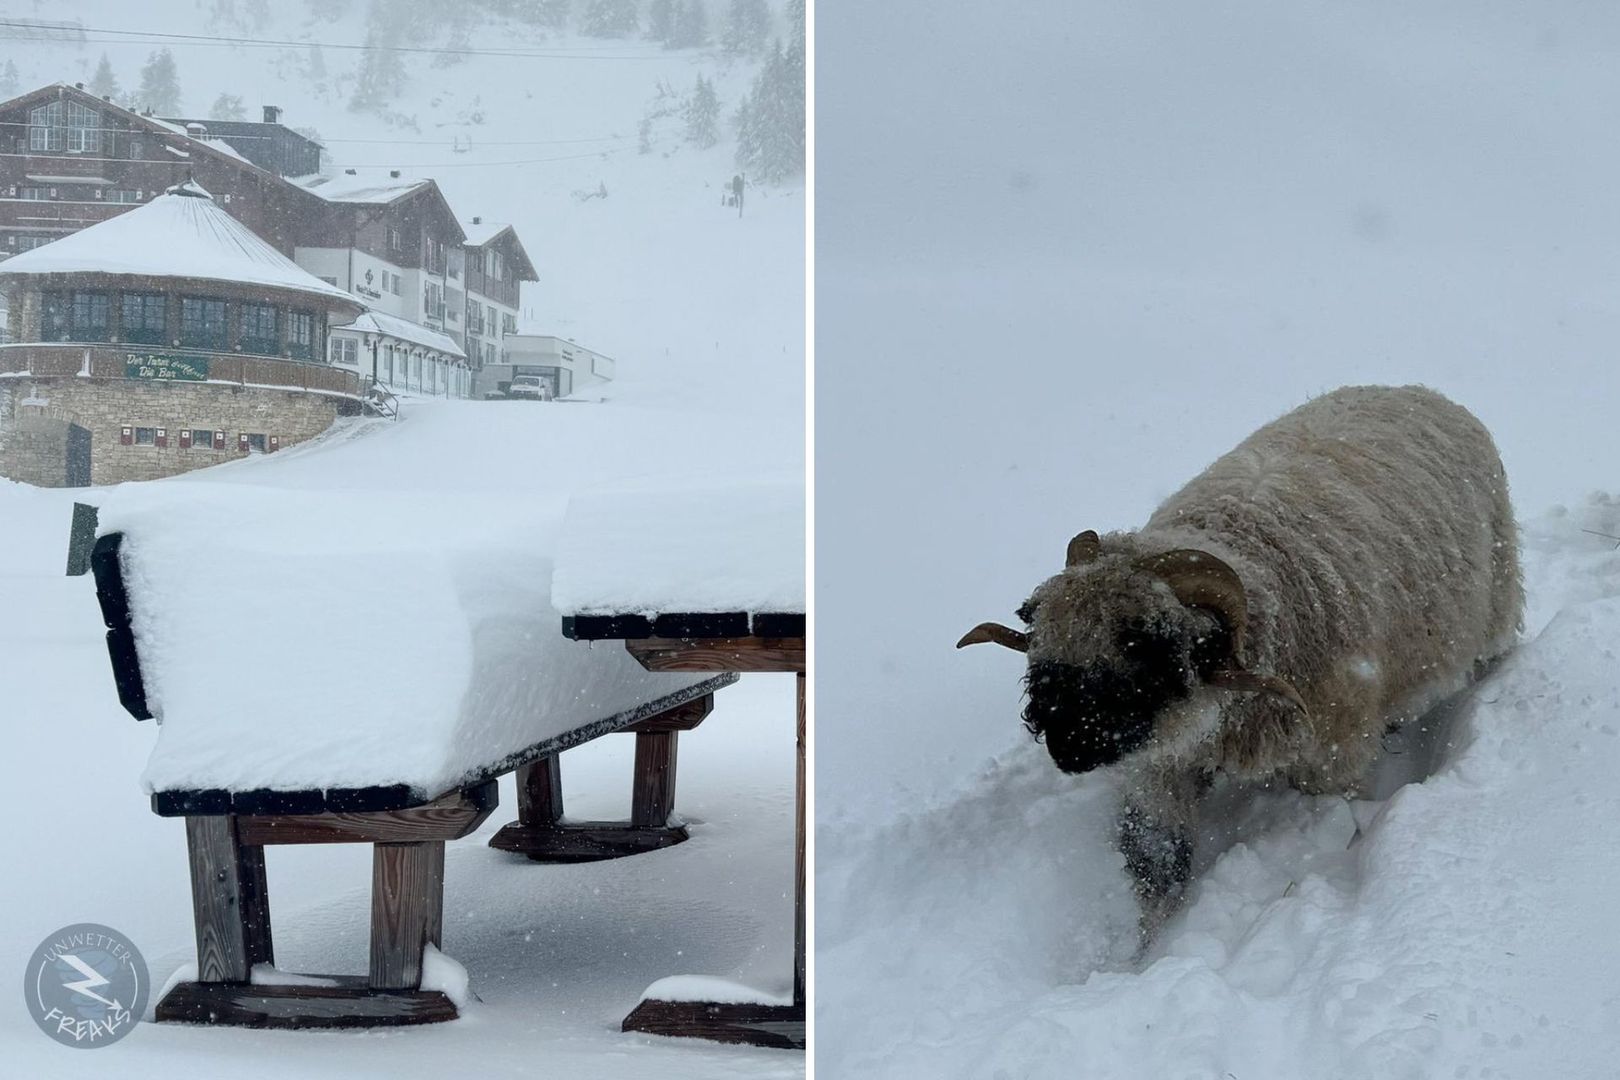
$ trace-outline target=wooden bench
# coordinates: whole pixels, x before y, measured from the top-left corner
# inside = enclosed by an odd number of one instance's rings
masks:
[[[279,1028],[364,1027],[427,1023],[456,1018],[456,1007],[444,993],[421,986],[427,945],[439,946],[442,931],[445,843],[474,833],[498,805],[496,777],[515,770],[523,774],[522,797],[534,825],[536,775],[555,782],[557,757],[566,749],[617,730],[635,731],[644,764],[628,848],[650,851],[653,837],[676,843],[667,821],[673,796],[674,739],[709,713],[714,691],[736,680],[731,676],[697,682],[635,708],[592,721],[489,763],[448,791],[423,792],[402,784],[299,790],[160,789],[151,796],[154,812],[186,821],[197,947],[197,978],[175,986],[156,1006],[157,1020]],[[255,966],[275,963],[264,849],[268,844],[367,843],[373,845],[369,968],[365,975],[319,975],[274,985],[252,982]],[[119,700],[136,719],[151,719],[119,556],[119,533],[97,539],[90,554]],[[560,789],[553,785],[541,806],[557,810],[551,824],[561,825]],[[571,843],[581,842],[587,834],[571,832]]]

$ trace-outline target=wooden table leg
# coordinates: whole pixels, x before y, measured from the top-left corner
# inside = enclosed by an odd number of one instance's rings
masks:
[[[440,945],[442,928],[444,841],[374,844],[369,985],[376,990],[417,989],[420,985],[425,944]]]
[[[273,963],[263,847],[256,845],[243,846],[238,840],[235,816],[187,816],[186,822],[198,956],[198,981],[247,983],[253,963]]]
[[[796,674],[797,703],[795,872],[796,876],[795,906],[794,1003],[801,1011],[806,1005],[806,713],[806,674],[802,672]]]

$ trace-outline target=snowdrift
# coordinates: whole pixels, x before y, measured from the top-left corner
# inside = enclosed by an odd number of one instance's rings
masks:
[[[1559,509],[1525,527],[1526,568],[1531,597],[1527,642],[1459,704],[1437,773],[1378,802],[1306,797],[1290,792],[1230,793],[1219,827],[1231,846],[1200,871],[1187,905],[1145,959],[1133,959],[1134,907],[1121,859],[1110,844],[1116,793],[1107,777],[1065,778],[1051,768],[1041,748],[1023,744],[997,761],[975,786],[930,811],[876,827],[824,829],[819,839],[818,1066],[832,1076],[1378,1078],[1613,1075],[1620,944],[1612,934],[1612,903],[1620,872],[1620,690],[1612,677],[1620,635],[1620,552],[1584,529],[1620,536],[1620,499],[1602,494],[1575,512]]]

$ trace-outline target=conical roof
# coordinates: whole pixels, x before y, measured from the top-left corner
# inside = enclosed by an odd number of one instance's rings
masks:
[[[356,310],[364,305],[342,290],[310,274],[223,210],[201,186],[188,180],[142,206],[1,262],[0,276],[63,273],[95,273],[179,278],[267,286],[309,294],[329,301],[340,300]]]

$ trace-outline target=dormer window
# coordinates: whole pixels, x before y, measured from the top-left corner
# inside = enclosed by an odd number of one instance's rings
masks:
[[[29,147],[31,151],[65,151],[75,153],[96,152],[100,151],[100,134],[101,118],[98,112],[76,102],[58,100],[31,110],[29,114]]]

